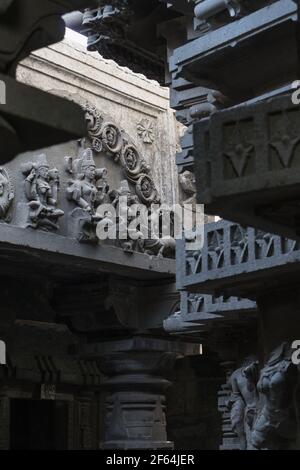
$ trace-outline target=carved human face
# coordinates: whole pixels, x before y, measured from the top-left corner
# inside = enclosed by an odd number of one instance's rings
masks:
[[[131,149],[130,148],[127,152],[126,157],[126,162],[129,169],[134,169],[136,164],[136,156],[133,150]]]
[[[95,179],[96,174],[96,170],[94,166],[90,165],[92,166],[87,167],[85,170],[85,177],[89,180],[91,181]]]
[[[113,145],[115,143],[116,137],[116,133],[114,129],[113,128],[109,128],[107,131],[106,135],[107,141],[110,145]]]
[[[41,178],[47,179],[49,175],[49,167],[45,166],[43,166],[38,169],[38,176],[43,177]]]

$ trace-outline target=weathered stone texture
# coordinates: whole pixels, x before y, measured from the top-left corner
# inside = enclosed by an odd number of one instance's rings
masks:
[[[167,411],[166,411],[168,427],[167,428],[169,438],[173,440],[175,445],[176,450],[188,449],[207,450],[217,450],[221,442],[222,431],[221,424],[221,419],[217,405],[217,391],[223,382],[222,373],[217,364],[216,358],[206,355],[193,358],[186,358],[178,361],[175,368],[174,373],[169,379],[174,383],[167,393]]]
[[[102,59],[99,55],[87,52],[83,46],[68,39],[61,43],[38,51],[22,62],[17,71],[17,76],[19,80],[30,85],[34,85],[45,91],[68,98],[81,105],[88,103],[112,119],[115,124],[126,132],[138,147],[144,158],[151,168],[155,182],[163,202],[172,203],[177,200],[177,177],[174,157],[178,140],[178,132],[174,113],[169,106],[169,91],[141,75],[136,75],[128,69],[120,67],[112,61]],[[74,143],[48,150],[50,160],[74,153]],[[145,142],[140,138],[141,124],[145,120],[151,124],[151,137],[152,143]],[[115,163],[106,160],[105,165],[110,173],[118,173]],[[45,108],[45,113],[50,112]]]

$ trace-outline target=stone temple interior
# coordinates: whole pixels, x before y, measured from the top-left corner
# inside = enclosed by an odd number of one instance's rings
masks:
[[[300,1],[292,0],[4,0],[0,1],[0,287],[0,450],[96,450],[109,451],[300,450],[300,289]],[[183,209],[192,224],[176,223]]]

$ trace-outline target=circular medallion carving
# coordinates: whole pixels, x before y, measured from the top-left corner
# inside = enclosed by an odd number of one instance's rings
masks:
[[[103,146],[102,142],[99,138],[95,138],[93,139],[92,140],[92,145],[91,145],[93,150],[98,153],[99,153],[103,150]]]
[[[119,153],[122,147],[123,143],[123,139],[121,133],[121,132],[118,128],[118,127],[111,123],[106,123],[103,128],[101,132],[101,135],[104,148],[113,154],[115,154]]]
[[[89,135],[92,139],[96,137],[99,137],[103,120],[101,116],[97,110],[93,107],[89,106],[86,106],[85,111],[85,118],[87,126],[87,130]]]
[[[135,183],[143,171],[143,162],[136,148],[132,145],[128,145],[123,149],[122,158],[122,164],[129,179]]]
[[[136,190],[137,194],[144,203],[147,204],[154,202],[158,202],[158,197],[154,182],[153,181],[149,175],[144,174],[140,176],[138,181],[136,185]]]

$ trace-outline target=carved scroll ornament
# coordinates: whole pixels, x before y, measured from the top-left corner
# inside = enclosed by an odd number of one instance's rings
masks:
[[[106,120],[94,107],[87,105],[85,108],[87,126],[90,144],[91,148],[97,153],[104,152],[122,166],[127,180],[135,186],[138,197],[143,204],[150,205],[153,203],[159,203],[160,199],[149,166],[141,156],[139,151],[136,146],[125,133],[124,131],[120,129],[113,123]]]

